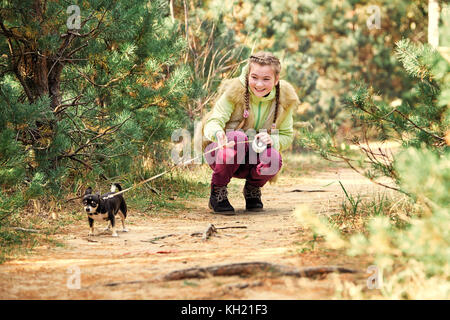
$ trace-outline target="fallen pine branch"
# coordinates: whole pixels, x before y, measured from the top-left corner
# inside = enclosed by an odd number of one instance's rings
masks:
[[[79,196],[68,199],[65,201],[66,203],[71,201],[76,200],[83,198],[83,195],[82,195],[80,196]]]
[[[295,189],[289,192],[328,192],[330,191],[322,190],[307,190]]]
[[[359,273],[360,271],[343,267],[332,266],[305,267],[300,269],[264,262],[247,262],[245,263],[237,263],[206,267],[191,268],[172,271],[165,275],[143,280],[136,280],[120,282],[115,282],[103,284],[103,286],[115,286],[131,284],[153,283],[163,281],[170,281],[197,278],[198,279],[206,278],[212,276],[247,276],[252,275],[258,272],[270,272],[277,276],[288,276],[314,278],[335,272],[338,273]],[[252,285],[236,285],[237,288],[244,289],[247,287],[263,285],[257,282]]]
[[[228,285],[227,284],[226,289],[231,290],[237,288],[235,289],[240,289],[240,290],[253,287],[263,286],[265,284],[261,281],[255,281],[257,282],[249,283],[240,283],[232,285]]]
[[[38,230],[33,229],[29,229],[18,227],[12,227],[13,230],[25,232],[34,233],[40,233],[40,231]]]
[[[153,242],[169,237],[176,236],[179,234],[168,234],[166,235],[160,236],[147,240],[141,240],[141,242],[148,242],[155,243]]]
[[[217,230],[229,229],[234,228],[239,228],[244,229],[242,228],[247,228],[247,226],[239,226],[221,227],[216,227],[212,224],[210,224],[206,230],[204,231],[206,232],[197,232],[191,233],[191,236],[197,236],[201,235],[203,236],[203,240],[207,240],[209,237],[215,233],[217,233]]]
[[[198,236],[203,235],[203,232],[195,232],[190,234],[192,236]]]
[[[196,278],[205,278],[209,276],[247,276],[259,272],[271,272],[281,276],[285,276],[304,277],[311,278],[335,272],[340,273],[356,273],[359,271],[342,267],[332,266],[306,267],[300,269],[264,262],[249,262],[245,263],[237,263],[206,267],[200,267],[177,270],[171,272],[163,276],[161,280],[168,281]]]
[[[228,227],[216,227],[217,230],[222,229],[226,229],[239,228],[243,228],[241,229],[245,228],[246,230],[247,226],[230,226]]]
[[[130,284],[137,284],[145,282],[149,282],[147,281],[143,281],[137,280],[135,281],[118,282],[115,282],[104,284],[104,286],[114,287],[115,286]]]

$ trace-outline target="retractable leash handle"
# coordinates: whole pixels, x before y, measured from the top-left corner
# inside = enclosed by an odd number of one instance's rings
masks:
[[[254,139],[252,143],[252,148],[256,153],[260,153],[264,151],[267,147],[267,145],[262,142],[259,138],[255,139]]]

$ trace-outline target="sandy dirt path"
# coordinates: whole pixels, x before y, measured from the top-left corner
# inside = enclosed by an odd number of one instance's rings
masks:
[[[364,271],[368,267],[363,261],[346,257],[338,252],[318,247],[311,249],[311,234],[296,222],[292,212],[298,204],[307,204],[318,214],[331,214],[339,209],[344,197],[339,181],[353,194],[373,194],[375,188],[373,184],[350,170],[341,168],[328,170],[305,177],[282,177],[276,185],[267,185],[262,189],[265,212],[249,213],[244,211],[245,203],[242,193],[244,180],[233,180],[229,187],[230,200],[238,213],[234,216],[212,215],[205,199],[192,199],[186,203],[187,209],[171,217],[145,216],[131,209],[128,221],[129,233],[120,232],[117,239],[104,232],[87,240],[88,226],[84,220],[64,228],[54,238],[63,243],[62,247],[39,247],[30,255],[0,265],[0,299],[330,299],[335,297],[336,278],[360,283],[365,280],[364,275],[346,274],[330,275],[316,279],[296,278],[259,272],[247,277],[236,276],[168,281],[154,281],[155,277],[163,275],[174,270],[195,267],[203,267],[231,263],[261,261],[296,267],[330,265],[342,266]],[[211,222],[217,227],[246,226],[246,228],[233,228],[220,230],[206,241],[200,236],[190,236],[195,232],[203,232]],[[176,235],[150,242],[153,238],[169,234]],[[80,282],[78,290],[76,279],[78,273]],[[105,226],[96,229],[99,233]]]

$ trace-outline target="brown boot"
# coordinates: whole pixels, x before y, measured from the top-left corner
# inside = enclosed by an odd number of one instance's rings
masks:
[[[263,204],[261,200],[261,188],[256,186],[253,186],[246,182],[243,191],[244,197],[246,201],[246,210],[249,211],[262,211],[263,209]]]
[[[227,215],[234,215],[235,213],[234,209],[230,203],[227,196],[228,196],[227,186],[221,186],[221,187],[211,184],[211,191],[209,203],[209,208],[213,210],[216,213]]]

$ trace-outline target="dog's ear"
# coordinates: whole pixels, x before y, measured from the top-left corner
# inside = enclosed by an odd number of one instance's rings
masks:
[[[91,187],[88,187],[85,192],[85,195],[92,194],[92,190],[93,191]]]
[[[102,202],[104,199],[102,199],[101,195],[99,193],[95,193],[92,197],[94,198],[92,199],[98,203]]]

